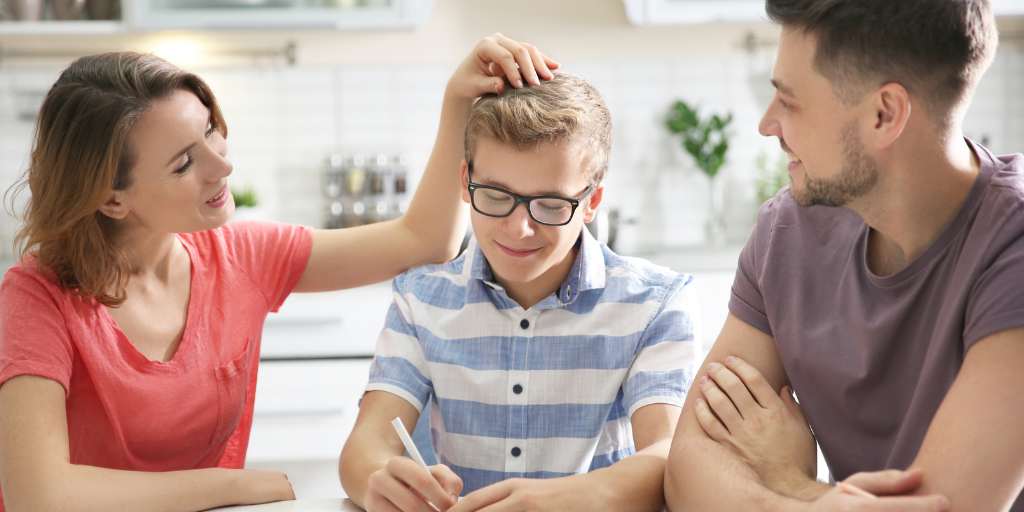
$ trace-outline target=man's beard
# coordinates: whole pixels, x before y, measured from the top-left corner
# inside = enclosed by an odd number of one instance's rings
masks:
[[[804,186],[801,191],[791,186],[791,192],[796,202],[802,206],[820,205],[834,207],[844,206],[852,200],[863,196],[873,189],[878,180],[879,172],[877,164],[866,152],[852,121],[842,130],[843,150],[843,163],[839,174],[831,179],[813,178],[804,173]]]

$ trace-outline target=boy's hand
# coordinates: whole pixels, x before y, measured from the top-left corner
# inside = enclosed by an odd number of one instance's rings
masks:
[[[448,510],[457,502],[463,486],[461,479],[445,465],[436,465],[425,469],[408,457],[397,456],[389,459],[385,467],[371,474],[369,478],[364,504],[368,512],[387,511],[417,512],[444,511]]]
[[[508,512],[545,511],[560,512],[604,510],[607,506],[607,501],[603,497],[602,490],[586,486],[585,474],[575,476],[550,479],[509,479],[478,490],[466,496],[453,507],[449,512],[469,512],[485,509],[489,512]]]
[[[542,53],[534,45],[513,40],[499,33],[495,33],[480,40],[449,80],[446,93],[453,98],[472,100],[485,94],[494,93],[500,94],[508,83],[517,88],[523,87],[525,83],[536,85],[542,79],[546,80],[554,77],[550,71],[558,68],[559,64]]]

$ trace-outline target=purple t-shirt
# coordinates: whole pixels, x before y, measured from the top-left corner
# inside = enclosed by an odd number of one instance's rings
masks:
[[[763,206],[754,231],[741,254],[729,306],[732,315],[774,337],[784,369],[814,430],[834,478],[841,481],[855,472],[907,467],[913,462],[933,417],[957,375],[967,351],[978,341],[1000,331],[1024,326],[1024,155],[994,157],[987,149],[971,143],[981,162],[981,171],[959,213],[922,255],[898,273],[880,277],[867,268],[866,252],[869,229],[858,215],[846,208],[799,207],[786,189]],[[1012,511],[1024,512],[1024,500],[1019,498]]]

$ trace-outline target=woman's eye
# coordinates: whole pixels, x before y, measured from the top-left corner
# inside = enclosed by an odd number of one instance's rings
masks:
[[[177,168],[173,171],[177,174],[182,174],[188,170],[192,166],[193,160],[190,154],[188,153],[184,154],[185,161]]]
[[[215,125],[211,122],[209,122],[206,130],[205,135],[206,137],[210,137],[214,132],[216,129]]]

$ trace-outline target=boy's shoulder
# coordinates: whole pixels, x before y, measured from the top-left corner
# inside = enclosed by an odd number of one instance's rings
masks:
[[[396,294],[416,297],[420,302],[447,309],[458,309],[465,305],[468,282],[468,277],[464,271],[469,251],[465,251],[462,255],[446,263],[425,265],[413,268],[395,277],[393,281],[393,290]]]
[[[618,295],[617,300],[626,300],[639,296],[649,296],[653,293],[667,297],[677,291],[689,286],[693,279],[691,274],[678,272],[672,269],[643,258],[619,255],[604,245],[603,248],[607,281],[606,292]]]

